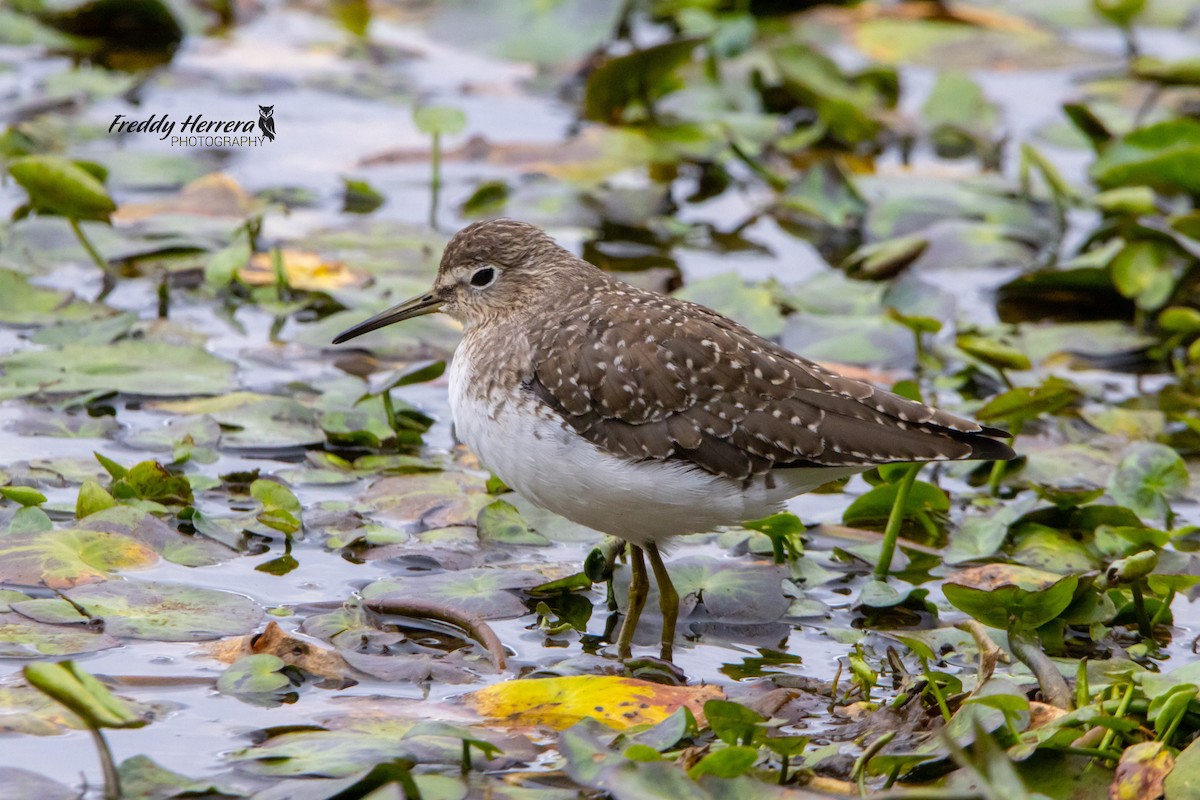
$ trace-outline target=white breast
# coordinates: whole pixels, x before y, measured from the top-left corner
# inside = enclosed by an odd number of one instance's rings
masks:
[[[680,534],[706,531],[775,513],[786,499],[858,469],[795,469],[775,471],[769,478],[760,476],[747,483],[715,476],[680,461],[635,461],[606,453],[565,426],[549,408],[531,396],[519,405],[494,392],[482,397],[461,350],[449,369],[450,401],[457,437],[477,455],[482,463],[516,492],[536,504],[580,524],[641,544]]]

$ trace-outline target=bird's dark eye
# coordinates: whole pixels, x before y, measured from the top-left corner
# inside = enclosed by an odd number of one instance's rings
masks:
[[[482,288],[487,286],[492,283],[495,278],[495,269],[491,267],[484,267],[475,271],[470,278],[470,284],[475,287]]]

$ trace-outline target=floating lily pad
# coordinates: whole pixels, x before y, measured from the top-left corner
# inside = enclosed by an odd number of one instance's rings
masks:
[[[546,725],[561,730],[590,717],[618,729],[662,722],[682,707],[688,707],[699,721],[704,719],[704,706],[707,701],[724,698],[723,690],[714,686],[668,686],[625,677],[586,675],[554,678],[512,680],[479,690],[466,696],[466,702],[481,715],[509,725]]]
[[[0,397],[19,397],[38,393],[67,394],[97,391],[114,391],[129,394],[161,397],[218,394],[234,388],[235,366],[199,348],[172,344],[148,339],[120,341],[109,345],[69,344],[57,349],[20,351],[1,358]]]
[[[927,19],[899,19],[877,18],[856,26],[853,35],[854,43],[872,58],[889,63],[900,63],[937,68],[974,69],[1055,69],[1078,64],[1096,57],[1067,44],[1049,32],[1011,18],[1013,24],[1002,28],[990,28],[958,22]]]
[[[233,448],[262,449],[296,447],[318,444],[325,439],[317,424],[317,412],[292,398],[249,392],[233,392],[219,397],[180,401],[169,401],[154,403],[151,408],[186,415],[207,415],[221,426],[221,445]]]
[[[43,585],[53,588],[64,588],[108,580],[115,571],[148,567],[158,560],[158,555],[147,545],[129,536],[92,530],[74,529],[53,529],[0,536],[0,581],[23,585]]]
[[[198,641],[248,633],[256,628],[263,615],[262,607],[243,595],[199,587],[150,581],[111,581],[106,583],[77,587],[64,592],[69,601],[58,599],[36,599],[13,604],[13,609],[32,619],[48,623],[81,622],[85,620],[75,608],[83,609],[90,617],[104,619],[105,631],[113,636],[164,641]]]
[[[13,270],[0,268],[0,324],[25,326],[88,320],[110,316],[114,313],[105,307],[76,300],[71,292],[39,287],[31,284],[26,276]]]
[[[371,485],[361,498],[363,502],[374,508],[376,516],[389,521],[419,524],[422,528],[440,528],[459,525],[474,525],[480,511],[495,499],[486,492],[486,482],[481,478],[463,473],[445,472],[391,477],[382,479]]]
[[[364,599],[385,601],[390,594],[403,599],[441,603],[489,619],[503,619],[521,616],[528,612],[525,604],[512,590],[532,587],[545,582],[545,577],[533,570],[506,568],[477,568],[421,575],[415,575],[375,581],[362,589]]]
[[[473,759],[482,768],[500,769],[521,763],[521,758],[533,756],[533,751],[522,737],[506,736],[487,729],[470,728],[439,722],[421,722],[394,714],[380,714],[359,719],[351,717],[332,720],[327,724],[332,730],[285,730],[275,733],[258,746],[236,751],[228,757],[241,768],[258,775],[346,776],[361,771],[363,765],[403,758],[425,764],[461,764],[465,740],[476,744]]]
[[[989,626],[1005,630],[1014,624],[1024,628],[1036,628],[1055,618],[1070,605],[1079,580],[1074,575],[1064,576],[1018,565],[990,564],[954,573],[947,577],[942,591],[951,604]]]
[[[106,633],[82,630],[75,626],[52,625],[35,621],[17,613],[0,613],[0,658],[37,658],[47,656],[66,656],[97,651],[117,646],[119,641]]]
[[[1143,442],[1132,445],[1120,461],[1108,484],[1108,493],[1119,503],[1128,507],[1140,516],[1159,520],[1170,515],[1170,501],[1182,497],[1188,488],[1190,478],[1186,464],[1177,452],[1171,448],[1160,444]]]

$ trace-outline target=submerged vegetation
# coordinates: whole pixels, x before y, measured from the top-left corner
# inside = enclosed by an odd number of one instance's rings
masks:
[[[10,797],[451,798],[984,798],[1193,798],[1200,789],[1200,665],[1195,661],[1200,510],[1192,477],[1200,451],[1200,26],[1191,0],[1111,0],[780,4],[707,0],[283,4],[19,0],[0,9],[0,57],[9,97],[0,149],[5,217],[0,240],[0,793]],[[489,475],[450,436],[442,371],[459,334],[450,320],[430,316],[379,331],[357,349],[327,347],[336,332],[426,286],[448,234],[466,221],[499,213],[536,223],[624,279],[710,305],[805,356],[1010,431],[1020,458],[1010,463],[881,468],[793,501],[788,513],[680,541],[669,564],[683,607],[676,663],[615,660],[611,646],[630,575],[617,543],[536,509]],[[152,114],[254,122],[257,142],[190,146],[153,131],[110,133],[114,117],[147,120]],[[647,653],[658,632],[645,624],[634,643]]]

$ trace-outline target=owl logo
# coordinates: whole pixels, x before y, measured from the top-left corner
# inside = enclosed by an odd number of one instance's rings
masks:
[[[269,140],[273,142],[275,138],[275,127],[273,115],[274,105],[266,106],[258,105],[260,115],[258,121],[258,126],[263,135]]]

